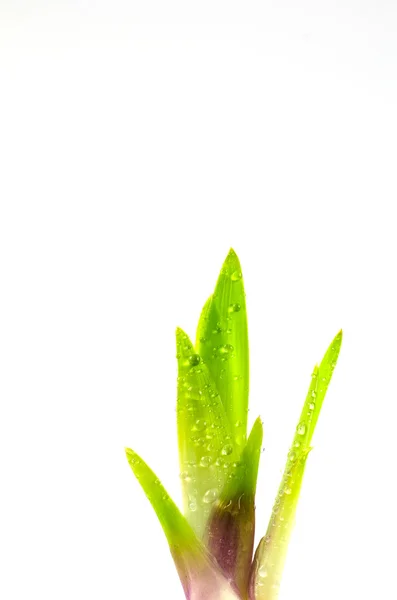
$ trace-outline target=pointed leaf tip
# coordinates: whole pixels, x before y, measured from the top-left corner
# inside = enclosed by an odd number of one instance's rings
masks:
[[[311,441],[318,418],[338,357],[342,340],[342,330],[335,337],[328,348],[319,366],[315,366],[308,392],[295,433],[285,469],[266,535],[259,544],[251,571],[250,588],[250,600],[275,600],[278,596],[278,591],[290,537],[292,530],[307,458],[311,450]]]
[[[171,499],[155,474],[135,451],[127,447],[125,450],[129,464],[153,507],[162,526],[165,534],[187,599],[192,600],[199,600],[203,599],[214,600],[222,597],[228,600],[239,600],[237,595],[232,585],[225,577],[196,536],[191,527]]]
[[[233,435],[236,444],[242,449],[246,441],[249,380],[249,359],[248,336],[246,307],[244,287],[240,262],[235,252],[231,249],[224,262],[217,281],[214,293],[206,303],[202,311],[197,331],[196,351],[207,365],[221,398]]]
[[[160,522],[169,543],[171,547],[182,543],[190,546],[194,541],[194,535],[185,519],[169,496],[165,489],[156,475],[137,453],[130,448],[126,448],[125,451],[128,462],[134,474],[150,502]]]
[[[233,248],[231,247],[229,250],[227,257],[234,258],[232,259],[237,259],[238,261],[238,257],[237,254]]]

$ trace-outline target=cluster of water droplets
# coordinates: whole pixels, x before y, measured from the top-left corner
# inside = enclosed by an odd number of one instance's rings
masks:
[[[233,456],[234,448],[230,438],[223,430],[224,426],[220,414],[216,414],[210,410],[206,418],[193,419],[190,428],[190,440],[193,450],[189,453],[190,459],[179,476],[185,485],[188,496],[188,508],[190,512],[196,512],[199,506],[208,506],[214,503],[217,499],[233,464],[229,459]],[[203,483],[207,482],[208,486],[203,490]],[[189,413],[189,402],[185,408]],[[198,405],[192,405],[198,411]]]
[[[188,496],[188,510],[195,513],[200,505],[211,506],[218,498],[227,478],[234,478],[238,469],[238,464],[233,456],[234,448],[231,438],[226,433],[219,405],[221,401],[216,391],[213,390],[206,379],[206,360],[196,352],[188,337],[180,338],[177,356],[182,367],[178,379],[178,393],[177,412],[183,412],[182,419],[191,424],[187,454],[188,459],[180,475],[182,482],[186,484],[185,491]],[[210,344],[210,358],[219,360],[220,364],[225,363],[235,357],[235,347],[220,336],[232,334],[233,320],[242,310],[242,305],[236,301],[231,301],[224,316],[213,327],[207,339],[201,337],[200,342]],[[233,283],[240,281],[242,277],[241,270],[229,270],[223,271]],[[244,422],[235,421],[236,438],[244,437]],[[227,375],[227,364],[218,371],[218,375],[221,379]],[[237,373],[232,375],[235,382],[244,378]],[[203,482],[207,482],[208,486],[205,490]],[[220,343],[216,342],[217,335]],[[213,299],[217,298],[215,293]]]

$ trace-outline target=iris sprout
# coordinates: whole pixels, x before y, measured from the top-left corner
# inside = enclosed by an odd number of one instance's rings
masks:
[[[313,433],[338,356],[342,339],[342,331],[336,335],[319,366],[315,365],[309,389],[295,433],[285,469],[272,511],[266,534],[261,540],[253,558],[255,526],[255,495],[263,432],[261,420],[257,418],[247,438],[247,424],[249,381],[249,358],[246,303],[241,267],[236,253],[231,249],[221,270],[214,292],[207,301],[200,316],[195,343],[178,327],[176,334],[178,372],[177,391],[177,423],[180,469],[183,498],[183,511],[176,506],[153,471],[132,449],[126,449],[128,462],[152,505],[165,533],[187,600],[276,600],[278,593],[304,472]]]

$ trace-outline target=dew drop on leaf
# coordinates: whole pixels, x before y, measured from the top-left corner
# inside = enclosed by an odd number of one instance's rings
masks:
[[[231,444],[227,444],[222,448],[221,453],[223,456],[227,456],[233,453],[233,448]]]
[[[241,280],[242,276],[242,272],[238,270],[237,270],[233,272],[231,276],[231,280],[234,282]]]
[[[297,430],[298,435],[304,435],[306,431],[306,424],[302,422],[298,424],[297,428],[296,432]]]
[[[241,309],[241,305],[238,303],[231,303],[228,308],[228,312],[233,313],[239,312]]]
[[[195,423],[194,428],[197,431],[204,431],[207,425],[206,421],[202,419],[197,419]]]
[[[207,504],[212,504],[217,498],[219,493],[217,488],[212,488],[208,490],[204,494],[203,498],[203,502]]]
[[[225,344],[220,346],[219,346],[214,349],[214,355],[219,357],[223,360],[228,360],[233,352],[234,351],[234,347],[230,344]]]
[[[265,578],[269,575],[268,574],[266,567],[262,566],[258,568],[258,576],[261,578]]]
[[[202,456],[200,462],[200,466],[203,467],[209,467],[212,462],[212,457],[210,456]]]
[[[194,354],[189,357],[189,364],[192,366],[197,366],[200,362],[200,357],[198,354]]]

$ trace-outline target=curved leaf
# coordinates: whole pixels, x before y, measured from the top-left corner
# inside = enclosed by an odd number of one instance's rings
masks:
[[[196,600],[240,600],[232,585],[222,573],[205,549],[184,517],[171,499],[155,474],[148,466],[139,455],[127,447],[126,455],[131,468],[153,507],[165,533],[187,600]],[[159,582],[159,596],[163,597],[163,591]],[[148,558],[155,561],[155,555]]]

